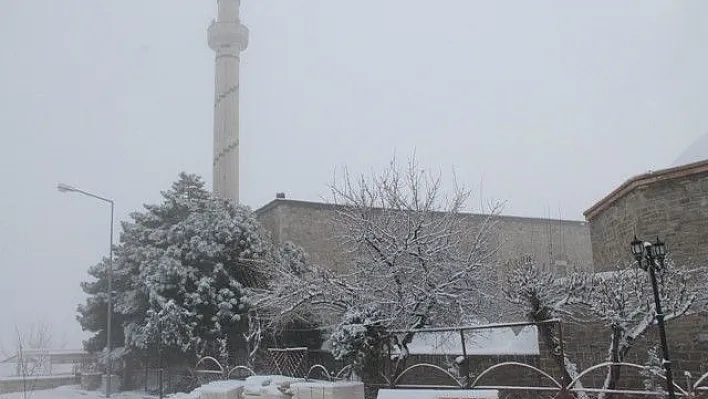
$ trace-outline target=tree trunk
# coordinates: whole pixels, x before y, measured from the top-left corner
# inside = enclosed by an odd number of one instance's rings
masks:
[[[619,328],[613,327],[612,330],[612,337],[609,352],[608,360],[614,363],[618,363],[622,361],[623,357],[620,352],[620,341],[622,337],[622,332]],[[621,375],[621,365],[611,365],[606,376],[605,382],[603,385],[603,389],[609,390],[613,390],[617,389],[617,385]],[[598,397],[599,399],[610,398],[608,399],[620,398],[621,395],[601,393]]]

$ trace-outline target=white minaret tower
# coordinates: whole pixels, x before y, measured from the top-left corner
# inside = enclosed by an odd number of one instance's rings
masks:
[[[240,53],[248,46],[248,29],[240,22],[239,15],[240,0],[218,0],[218,19],[212,22],[208,30],[208,45],[216,52],[215,67],[214,139],[213,172],[213,187],[216,197],[232,200],[235,204],[239,202],[239,83]]]

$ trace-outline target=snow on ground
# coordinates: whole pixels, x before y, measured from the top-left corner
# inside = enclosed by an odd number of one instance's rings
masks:
[[[275,375],[268,376],[256,376],[250,377],[245,381],[240,380],[214,381],[206,385],[213,387],[224,387],[241,386],[245,385],[247,389],[253,390],[252,394],[258,395],[262,393],[262,389],[275,388],[275,385],[279,385],[285,382],[289,382],[302,381],[302,379]],[[58,388],[45,390],[37,390],[28,395],[29,399],[101,399],[105,398],[105,394],[101,391],[87,391],[83,390],[78,386],[63,386]],[[112,394],[110,398],[121,399],[156,399],[157,396],[147,394],[141,391],[134,391],[132,392],[121,392]],[[201,386],[189,393],[178,393],[164,396],[168,399],[199,399],[201,392]],[[16,393],[0,394],[0,399],[24,399],[23,395],[20,391]]]
[[[206,384],[213,388],[231,388],[237,386],[243,386],[247,389],[255,390],[249,396],[253,398],[261,397],[265,394],[271,397],[278,397],[279,392],[268,392],[269,389],[273,389],[282,384],[293,383],[297,382],[304,387],[330,386],[336,384],[340,386],[355,385],[359,383],[345,381],[336,383],[321,381],[312,381],[305,383],[302,379],[280,376],[254,376],[245,381],[239,380],[217,381]],[[435,399],[445,393],[449,393],[449,399],[482,398],[497,398],[497,391],[466,391],[406,390],[402,389],[384,393],[385,399]],[[86,391],[77,386],[63,386],[58,388],[45,390],[35,390],[28,395],[28,399],[105,399],[105,394],[101,391]],[[141,391],[112,393],[111,398],[120,399],[157,399],[157,396],[147,394]],[[201,387],[189,393],[181,393],[166,395],[165,399],[199,399],[202,389]],[[16,393],[0,394],[0,399],[25,399],[21,391]]]
[[[78,386],[64,386],[53,389],[43,390],[36,390],[28,394],[29,399],[96,399],[105,398],[105,394],[99,391],[87,391],[83,390]],[[112,394],[110,398],[121,399],[154,399],[157,397],[138,391],[136,392],[121,392]],[[0,394],[0,399],[25,399],[21,391],[16,393]],[[178,399],[193,399],[187,396]]]

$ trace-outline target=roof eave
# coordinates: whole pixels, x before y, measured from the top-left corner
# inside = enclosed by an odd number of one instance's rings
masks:
[[[626,181],[583,213],[586,220],[590,221],[592,219],[615,202],[623,197],[628,193],[639,187],[662,181],[685,177],[704,172],[708,172],[708,159],[679,166],[646,173],[632,177]]]

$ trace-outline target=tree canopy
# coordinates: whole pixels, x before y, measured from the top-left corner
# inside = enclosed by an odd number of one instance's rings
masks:
[[[145,351],[157,345],[185,355],[221,355],[233,344],[228,337],[237,338],[241,335],[229,333],[243,328],[248,307],[244,288],[266,285],[267,265],[274,260],[268,236],[248,208],[215,198],[204,187],[204,182],[196,175],[182,173],[170,189],[162,192],[163,202],[144,206],[144,211],[131,213],[129,222],[123,222],[119,241],[114,250],[113,274],[115,326],[113,347],[125,346],[134,351]],[[94,281],[82,283],[82,288],[88,296],[86,302],[78,307],[78,319],[84,329],[97,333],[86,342],[87,349],[98,350],[105,344],[105,320],[107,296],[107,259],[88,269]]]

